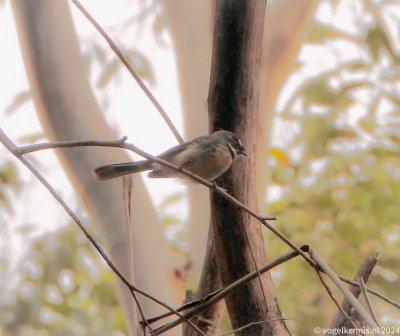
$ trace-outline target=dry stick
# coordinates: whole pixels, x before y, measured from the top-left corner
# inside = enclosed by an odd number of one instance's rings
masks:
[[[358,278],[362,277],[367,280],[369,277],[378,261],[380,255],[381,254],[377,253],[373,256],[367,257],[363,262],[359,268],[356,275],[355,274],[354,280],[349,289],[352,294],[357,298],[360,294],[361,290],[358,283]],[[329,326],[329,329],[339,329],[346,324],[346,317],[339,311],[338,311]],[[352,306],[350,302],[345,298],[342,303],[341,306],[346,313],[350,315]],[[371,293],[373,291],[368,289]],[[342,281],[345,281],[340,277]]]
[[[224,189],[217,187],[212,183],[188,171],[170,163],[153,156],[132,145],[125,143],[126,138],[128,137],[124,136],[121,139],[113,141],[98,141],[94,140],[74,141],[67,141],[48,143],[43,143],[18,147],[21,154],[25,154],[41,150],[59,148],[68,148],[77,147],[94,146],[118,148],[122,148],[130,150],[148,159],[173,169],[180,170],[181,173],[206,186],[213,189],[241,209],[245,211],[258,220],[268,228],[299,254],[314,268],[318,268],[315,262],[311,259],[300,249],[295,245],[286,237],[265,220],[275,220],[275,217],[264,217],[259,215],[227,193]],[[387,298],[378,292],[371,289],[367,288],[368,292],[377,296],[386,302],[400,309],[400,304]],[[349,279],[339,275],[339,277],[342,281],[354,286],[359,286],[358,283]]]
[[[102,256],[112,270],[123,282],[131,291],[135,291],[141,294],[159,304],[185,320],[189,324],[203,335],[205,334],[196,326],[188,320],[173,308],[130,283],[113,263],[106,253],[86,229],[74,213],[41,174],[32,166],[30,162],[23,157],[23,151],[10,140],[0,127],[0,140],[6,148],[26,166],[46,188],[61,205],[83,232],[88,239]]]
[[[367,294],[365,285],[364,281],[362,277],[360,277],[359,282],[359,286],[362,294],[365,299],[370,314],[378,326],[379,326],[376,315],[370,300],[368,294]]]
[[[381,335],[379,327],[371,317],[365,310],[360,303],[354,296],[347,287],[343,284],[335,273],[328,265],[318,254],[316,251],[310,248],[310,254],[312,258],[318,265],[332,280],[335,284],[342,292],[350,302],[354,308],[360,315],[370,327],[370,328],[375,330],[377,335]]]
[[[239,279],[228,286],[225,287],[208,294],[204,297],[190,302],[176,309],[180,312],[192,308],[196,308],[196,310],[204,310],[208,308],[208,306],[217,301],[222,299],[228,295],[247,282],[252,280],[258,276],[258,274],[262,274],[277,266],[290,260],[300,255],[295,251],[291,251],[284,254],[278,258],[270,262],[257,270],[254,271]],[[149,323],[153,323],[161,319],[172,315],[171,311],[161,315],[157,317],[149,319]],[[300,248],[304,251],[308,251],[309,248],[308,245],[304,245]],[[207,307],[203,307],[203,305],[207,305]]]
[[[162,117],[171,130],[174,135],[180,144],[184,142],[184,141],[177,130],[165,111],[155,98],[151,92],[146,86],[143,82],[140,77],[135,71],[120,50],[104,30],[87,11],[77,0],[71,0],[75,5],[83,14],[87,19],[99,32],[107,42],[111,48],[125,66],[129,72],[159,112]]]
[[[400,309],[400,304],[384,296],[378,292],[367,287],[366,286],[366,290],[370,293],[378,297],[384,301],[399,309]],[[338,275],[339,279],[344,282],[351,285],[355,286],[359,286],[360,285],[356,282],[344,277],[340,275]]]
[[[195,315],[199,312],[204,310],[216,302],[222,299],[233,292],[238,288],[248,282],[258,277],[259,273],[263,273],[285,262],[290,260],[299,255],[297,251],[286,252],[285,254],[262,267],[258,270],[252,272],[243,277],[224,288],[212,294],[207,295],[205,298],[198,300],[192,302],[178,309],[180,311],[191,307],[194,303],[201,302],[201,304],[190,310],[184,315],[189,318]],[[155,330],[156,335],[157,335],[170,329],[183,322],[182,319],[178,319]],[[305,251],[308,251],[309,247],[305,245],[300,248]],[[150,323],[153,322],[153,318],[151,321]],[[157,320],[160,318],[154,318]],[[164,315],[161,317],[165,317]]]
[[[246,234],[247,240],[249,241],[249,245],[252,259],[256,270],[258,273],[258,277],[262,292],[263,296],[267,308],[268,310],[268,304],[263,284],[261,279],[261,275],[259,272],[259,266],[256,261],[255,258],[252,246],[250,241],[248,232],[246,224],[244,222],[244,227]]]
[[[271,322],[280,320],[285,321],[295,319],[293,318],[275,318],[277,319],[266,320],[264,321],[252,322],[244,326],[226,333],[222,334],[221,335],[221,336],[225,336],[236,332],[241,331],[245,329],[254,325],[260,324],[263,323]]]
[[[316,272],[320,280],[328,294],[337,307],[342,313],[352,324],[356,329],[357,327],[357,326],[351,318],[344,310],[340,305],[339,303],[333,295],[333,294],[329,287],[321,275],[321,272],[318,270],[316,270]]]
[[[131,269],[131,273],[134,278],[134,268],[133,255],[132,236],[133,238],[131,227],[131,194],[133,186],[132,176],[125,176],[120,180],[122,180],[123,194],[123,199],[125,214],[125,225],[127,236],[129,238],[128,245],[129,265]],[[140,315],[142,319],[145,319],[144,313],[140,303],[134,291],[131,291],[135,302],[139,310]],[[154,336],[154,333],[149,323],[142,324],[144,336],[146,333],[145,329],[147,326],[152,336]],[[133,316],[134,319],[136,323],[137,317]],[[136,316],[136,311],[133,312]],[[134,279],[131,280],[134,282]]]

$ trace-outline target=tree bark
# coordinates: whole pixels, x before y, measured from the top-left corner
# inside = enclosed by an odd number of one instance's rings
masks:
[[[210,132],[220,129],[231,130],[241,138],[249,156],[234,163],[232,168],[224,175],[217,180],[217,184],[223,187],[233,196],[253,209],[257,209],[255,178],[257,148],[256,143],[257,138],[261,48],[261,42],[264,22],[265,0],[216,0],[216,14],[209,100]],[[217,259],[222,285],[226,286],[267,262],[260,225],[255,219],[244,213],[220,196],[211,192],[211,209]],[[277,304],[275,291],[270,274],[266,273],[259,279],[253,280],[225,299],[233,329],[237,329],[253,322],[266,321],[263,323],[253,325],[236,333],[242,335],[288,335],[287,328],[281,319],[281,313]]]
[[[215,241],[213,238],[213,230],[211,226],[208,233],[208,245],[206,251],[204,266],[202,270],[201,276],[198,287],[195,293],[190,295],[190,297],[186,301],[188,302],[205,297],[208,294],[221,288],[221,283],[218,274],[218,267],[215,249]],[[208,336],[214,336],[218,335],[219,326],[221,322],[223,313],[224,304],[224,300],[221,300],[204,311],[201,312],[190,320],[204,332]],[[188,336],[197,336],[198,332],[186,323],[183,323],[183,335]]]

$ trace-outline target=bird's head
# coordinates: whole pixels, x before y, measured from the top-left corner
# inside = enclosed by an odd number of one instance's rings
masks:
[[[222,130],[214,133],[215,136],[221,137],[223,141],[227,144],[231,152],[234,159],[239,155],[243,155],[247,156],[247,154],[243,145],[241,141],[234,133],[227,131]]]

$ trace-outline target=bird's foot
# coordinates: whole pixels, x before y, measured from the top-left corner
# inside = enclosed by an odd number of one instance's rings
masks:
[[[227,192],[227,189],[220,187],[217,185],[216,181],[210,181],[212,184],[211,188],[214,190],[216,190],[217,186],[218,187],[224,191]]]

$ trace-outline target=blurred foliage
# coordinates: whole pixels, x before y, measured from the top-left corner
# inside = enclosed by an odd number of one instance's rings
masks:
[[[4,162],[0,168],[0,203],[6,208],[8,212],[12,213],[12,208],[11,208],[7,194],[9,189],[11,189],[15,192],[19,192],[18,191],[20,187],[20,183],[17,172],[14,165],[10,162]]]
[[[42,335],[125,335],[126,328],[122,309],[119,305],[114,284],[114,276],[105,263],[77,227],[70,226],[55,234],[53,233],[37,239],[18,265],[19,270],[18,275],[14,279],[12,275],[1,283],[0,294],[0,322],[2,335]]]
[[[304,79],[304,84],[294,92],[284,110],[275,117],[275,128],[279,130],[272,141],[270,164],[272,175],[269,192],[268,215],[277,216],[276,227],[298,245],[308,244],[321,253],[329,264],[337,273],[352,279],[365,258],[381,251],[381,257],[367,285],[393,300],[400,303],[398,287],[400,273],[400,224],[399,215],[400,193],[400,57],[394,52],[393,41],[385,17],[391,10],[386,1],[357,1],[363,5],[361,13],[352,13],[358,32],[354,35],[345,33],[329,24],[314,22],[307,45],[331,48],[338,37],[353,45],[361,56],[350,59],[339,57],[321,73]],[[274,280],[277,285],[278,296],[281,309],[285,317],[297,319],[286,322],[294,335],[312,335],[314,327],[328,326],[337,310],[313,270],[299,258],[274,270]],[[398,310],[371,295],[381,325],[400,326]],[[270,256],[279,256],[289,248],[273,235],[268,235]],[[334,13],[345,1],[329,1]],[[331,283],[331,288],[340,302],[342,297]],[[299,74],[307,65],[305,61],[303,66],[296,70]],[[367,23],[366,16],[373,18]]]

